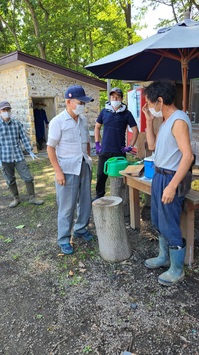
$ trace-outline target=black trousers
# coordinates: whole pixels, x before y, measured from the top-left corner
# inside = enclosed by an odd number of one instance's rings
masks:
[[[107,160],[112,157],[117,157],[122,156],[126,157],[126,154],[118,153],[110,153],[106,152],[108,153],[102,153],[99,155],[98,162],[97,177],[96,192],[96,196],[99,197],[103,197],[105,194],[105,189],[106,181],[108,177],[108,175],[104,174],[104,165]]]

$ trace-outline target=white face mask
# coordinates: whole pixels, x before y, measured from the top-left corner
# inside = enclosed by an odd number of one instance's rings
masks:
[[[76,116],[77,115],[84,113],[84,110],[85,106],[83,105],[76,104],[76,108],[72,110]]]
[[[163,117],[162,111],[160,110],[161,111],[157,111],[153,108],[149,108],[150,113],[155,117],[157,118],[162,117]]]
[[[11,114],[10,112],[6,111],[2,111],[0,114],[2,118],[3,119],[8,120],[10,118]]]
[[[121,101],[119,101],[111,100],[111,105],[116,108],[117,108],[121,105]]]

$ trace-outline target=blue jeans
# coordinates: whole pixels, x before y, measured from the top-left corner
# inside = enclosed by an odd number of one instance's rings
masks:
[[[173,177],[173,175],[166,174],[164,175],[160,173],[155,173],[152,182],[151,208],[151,220],[153,225],[168,242],[170,246],[182,246],[183,244],[182,235],[180,227],[180,219],[184,200],[184,196],[180,197],[176,193],[174,198],[172,202],[167,204],[163,204],[161,200],[164,188],[167,186]]]
[[[56,182],[56,190],[58,209],[58,245],[69,243],[74,219],[75,209],[77,216],[74,227],[74,231],[78,231],[78,233],[84,233],[86,230],[86,226],[88,225],[91,211],[91,171],[87,163],[83,160],[80,175],[64,174],[66,181],[66,185],[60,185]]]

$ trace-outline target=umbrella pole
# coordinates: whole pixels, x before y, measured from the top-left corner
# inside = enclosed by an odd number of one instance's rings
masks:
[[[186,112],[188,108],[187,107],[187,78],[188,66],[188,62],[187,57],[185,57],[181,60],[182,72],[182,76],[183,92],[183,100],[182,104],[183,108],[183,111]]]
[[[183,111],[186,112],[187,110],[187,68],[184,68],[183,71]]]
[[[111,79],[108,79],[107,82],[107,100],[109,100],[109,94],[111,91]]]

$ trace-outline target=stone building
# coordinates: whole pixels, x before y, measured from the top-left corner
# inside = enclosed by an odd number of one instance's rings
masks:
[[[107,87],[106,82],[89,76],[46,61],[42,59],[17,51],[0,57],[0,101],[6,100],[11,103],[13,116],[20,120],[23,124],[29,137],[35,152],[37,151],[36,137],[35,134],[34,109],[38,107],[44,107],[48,121],[65,108],[65,103],[64,94],[67,87],[75,84],[83,86],[87,95],[94,97],[94,102],[87,104],[85,110],[91,132],[94,127],[96,119],[100,111],[99,98],[100,90],[106,90]]]

